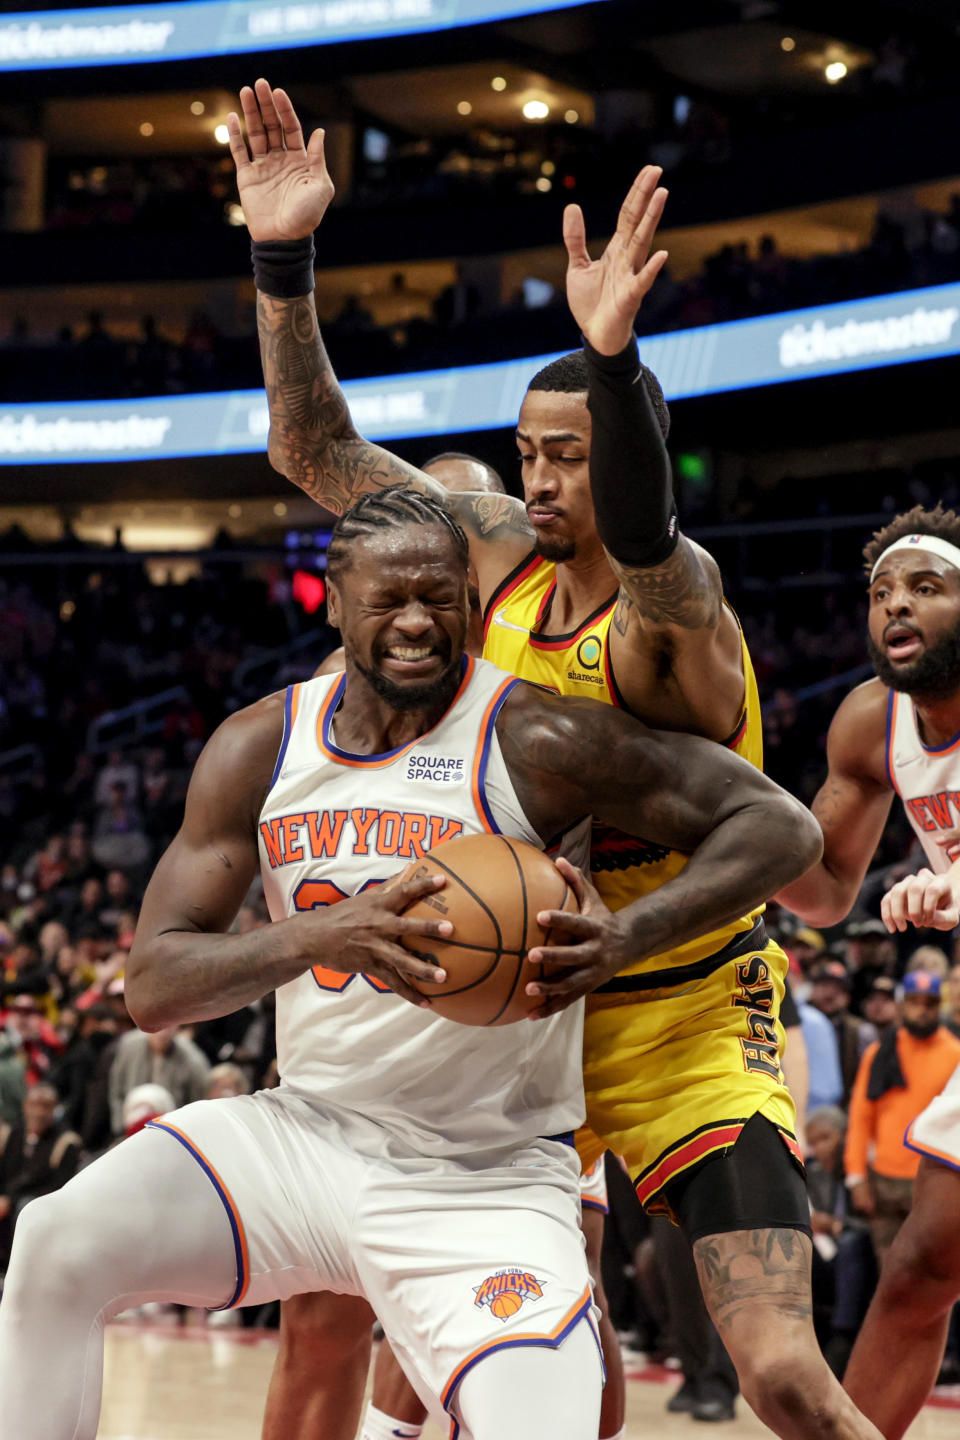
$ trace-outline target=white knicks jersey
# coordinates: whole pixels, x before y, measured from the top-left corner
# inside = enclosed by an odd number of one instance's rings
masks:
[[[320,677],[292,687],[287,691],[283,741],[258,828],[264,889],[272,921],[332,903],[386,881],[436,845],[462,834],[502,833],[543,847],[520,807],[500,751],[494,723],[509,692],[520,682],[490,663],[465,658],[460,688],[440,722],[418,740],[383,755],[353,755],[336,746],[336,713],[345,685],[344,675]],[[277,1048],[282,1083],[304,1096],[361,1115],[423,1155],[467,1154],[568,1132],[583,1121],[581,1004],[547,1020],[493,1028],[466,1027],[410,1005],[371,977],[326,969],[319,964],[277,991]]]
[[[892,690],[889,695],[887,726],[887,766],[890,783],[903,802],[908,819],[924,850],[933,872],[945,872],[951,864],[946,852],[937,842],[938,837],[960,835],[960,734],[941,748],[926,747],[920,738],[914,705],[910,697]]]

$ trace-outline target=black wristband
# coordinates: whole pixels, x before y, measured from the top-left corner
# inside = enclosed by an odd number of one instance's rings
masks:
[[[314,271],[315,249],[313,235],[295,240],[252,241],[251,248],[255,283],[258,291],[276,298],[289,299],[312,294],[315,286]]]

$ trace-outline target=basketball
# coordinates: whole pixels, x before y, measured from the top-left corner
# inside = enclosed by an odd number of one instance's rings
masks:
[[[526,842],[500,835],[473,835],[446,842],[406,869],[404,880],[436,873],[448,877],[443,889],[411,905],[405,914],[435,919],[438,915],[454,924],[454,935],[447,941],[412,935],[406,947],[446,970],[448,979],[439,985],[410,979],[410,984],[432,1002],[437,1013],[467,1026],[500,1026],[523,1020],[543,999],[525,994],[526,983],[542,978],[545,966],[528,962],[525,955],[531,947],[552,942],[535,917],[543,909],[578,910],[577,898],[550,858]]]

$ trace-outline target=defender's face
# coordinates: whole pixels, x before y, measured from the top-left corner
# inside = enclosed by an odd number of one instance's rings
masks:
[[[536,534],[538,552],[549,560],[568,561],[587,544],[598,541],[589,481],[589,459],[592,425],[585,393],[546,392],[528,391],[521,409],[516,437],[521,461],[521,475],[527,514]]]
[[[890,687],[911,694],[946,693],[960,685],[960,572],[941,558],[920,548],[896,552],[884,561],[869,591],[869,649],[880,679]]]
[[[467,632],[468,608],[466,569],[454,542],[439,524],[393,528],[356,542],[354,564],[329,586],[328,617],[341,629],[348,665],[353,664],[381,696],[397,709],[411,709],[430,704],[456,685]]]

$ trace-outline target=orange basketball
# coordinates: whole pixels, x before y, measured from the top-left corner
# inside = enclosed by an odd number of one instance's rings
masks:
[[[577,898],[550,858],[525,841],[498,835],[472,835],[445,842],[408,868],[403,879],[439,873],[448,877],[444,888],[412,905],[406,913],[432,919],[443,917],[454,925],[454,935],[447,941],[411,935],[406,946],[446,970],[448,979],[440,985],[410,980],[444,1017],[472,1026],[500,1026],[524,1019],[542,1000],[525,994],[526,984],[542,977],[544,966],[527,962],[526,953],[531,947],[552,942],[535,918],[542,909],[578,910]]]
[[[494,1297],[490,1305],[491,1312],[497,1318],[504,1321],[519,1310],[522,1304],[522,1297],[513,1291],[505,1291]]]

